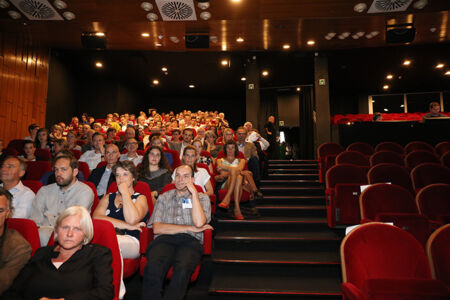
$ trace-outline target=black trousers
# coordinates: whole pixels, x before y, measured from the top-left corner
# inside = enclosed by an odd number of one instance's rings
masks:
[[[168,299],[172,300],[179,299],[183,299],[191,276],[203,254],[203,247],[197,239],[187,234],[176,234],[174,235],[162,235],[157,237],[147,248],[146,255],[148,262],[144,270],[144,274],[141,299],[146,300]],[[163,297],[162,295],[164,279],[171,266],[173,266],[173,275]]]

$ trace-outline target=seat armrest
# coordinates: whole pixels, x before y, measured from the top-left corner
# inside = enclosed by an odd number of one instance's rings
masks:
[[[154,237],[153,229],[152,228],[144,227],[143,226],[142,231],[140,234],[140,253],[144,255],[145,255],[148,244],[152,241],[153,241]]]
[[[203,231],[204,236],[203,243],[204,255],[211,255],[212,251],[212,230],[210,229],[206,229],[208,230]]]
[[[345,283],[342,283],[341,285],[341,289],[344,295],[345,299],[346,300],[367,300],[360,289],[351,283],[347,283],[349,282]]]

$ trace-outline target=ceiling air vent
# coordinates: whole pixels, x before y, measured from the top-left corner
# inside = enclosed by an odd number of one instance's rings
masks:
[[[193,21],[197,20],[193,0],[156,0],[156,3],[162,18],[165,21]]]
[[[10,2],[16,6],[29,20],[64,20],[51,5],[47,0],[10,0]]]
[[[409,6],[412,2],[414,0],[374,0],[369,10],[368,9],[368,13],[381,13],[396,12],[405,11]]]

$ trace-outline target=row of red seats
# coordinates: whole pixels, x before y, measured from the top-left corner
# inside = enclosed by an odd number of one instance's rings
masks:
[[[338,114],[330,117],[330,123],[334,125],[345,124],[350,124],[356,122],[373,122],[373,114],[346,114],[344,115]],[[418,113],[382,113],[383,121],[421,121],[424,115],[428,113],[416,112]],[[450,112],[441,112],[449,117],[450,117]]]

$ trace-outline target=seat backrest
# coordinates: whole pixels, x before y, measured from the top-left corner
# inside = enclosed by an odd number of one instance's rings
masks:
[[[37,226],[34,221],[29,219],[15,218],[9,218],[7,221],[7,226],[18,231],[29,243],[32,249],[32,256],[34,255],[35,251],[41,247],[39,235]]]
[[[40,180],[43,175],[47,173],[52,171],[52,167],[49,161],[27,161],[27,170],[24,179],[29,180]]]
[[[431,273],[425,252],[421,244],[409,233],[397,227],[381,223],[374,222],[362,225],[351,231],[343,240],[340,247],[343,282],[348,282],[354,284],[357,288],[362,288],[364,281],[370,278],[377,278],[402,279],[406,278],[415,279],[431,279]]]
[[[387,163],[396,164],[402,166],[404,166],[404,159],[402,155],[397,152],[384,150],[382,151],[375,152],[372,156],[371,155],[369,160],[371,166],[374,166],[381,163]]]
[[[416,166],[422,163],[439,163],[439,160],[435,154],[431,152],[422,150],[418,150],[408,153],[405,157],[405,166],[409,169],[411,170]]]
[[[375,152],[387,150],[385,151],[391,151],[396,152],[403,155],[404,151],[403,147],[399,144],[395,142],[380,142],[375,148]]]
[[[29,188],[36,194],[43,185],[41,181],[37,180],[22,180],[22,183]]]
[[[450,184],[450,169],[441,165],[433,163],[422,163],[415,167],[410,173],[413,187],[416,193],[422,188],[430,184],[439,183]]]
[[[16,150],[18,154],[22,155],[26,154],[24,152],[24,145],[27,141],[28,140],[18,139],[14,139],[9,142],[6,148],[8,149],[12,149]]]
[[[345,149],[348,151],[356,151],[368,156],[372,155],[374,153],[374,149],[370,144],[362,142],[355,142],[351,144]]]
[[[334,188],[336,184],[341,183],[347,183],[366,184],[367,182],[365,171],[357,166],[348,164],[342,164],[340,165],[336,165],[332,167],[327,171],[326,176],[326,188]]]
[[[338,165],[341,164],[353,164],[358,166],[367,167],[371,164],[369,164],[369,159],[363,154],[359,152],[355,151],[345,151],[336,156],[336,162]]]
[[[447,152],[442,155],[440,160],[442,165],[448,168],[450,168],[450,152]]]
[[[173,171],[174,170],[179,166],[181,165],[181,161],[179,156],[179,152],[177,150],[171,149],[164,149],[163,151],[166,153],[170,153],[172,157],[172,163],[171,167]]]
[[[435,150],[438,156],[440,157],[444,154],[448,152],[450,152],[450,141],[445,141],[440,143],[435,146]]]
[[[43,148],[39,148],[35,150],[35,156],[36,156],[38,160],[45,161],[50,161],[51,159],[51,153],[49,149]]]
[[[105,161],[101,161],[97,164],[96,168],[99,168],[107,165],[107,162]]]
[[[450,286],[450,223],[441,227],[434,232],[429,238],[426,245],[426,249],[431,270],[433,278],[444,282],[449,288]]]
[[[78,140],[76,141],[77,145],[81,146],[86,145],[86,141],[82,140]]]
[[[419,150],[424,151],[428,151],[432,153],[435,153],[435,149],[429,144],[425,142],[421,141],[413,141],[409,143],[404,147],[405,153],[411,153],[411,152]]]
[[[422,214],[433,220],[438,220],[441,215],[450,215],[450,184],[431,184],[423,188],[417,193],[416,198],[416,202],[420,212]]]
[[[361,219],[375,220],[377,215],[383,213],[418,213],[418,209],[413,195],[406,189],[400,186],[393,184],[377,183],[366,188],[360,195],[360,203]]]
[[[92,182],[88,181],[83,181],[83,183],[89,186],[93,192],[94,194],[94,200],[91,209],[91,213],[90,211],[91,216],[92,216],[99,202],[99,199],[97,193],[96,187]]]
[[[149,211],[149,215],[151,216],[154,208],[151,194],[151,190],[147,183],[141,181],[137,181],[136,185],[133,187],[135,191],[145,196],[146,196]],[[118,188],[117,187],[117,182],[113,181],[111,184],[108,188],[107,193],[113,193],[117,192]]]
[[[328,155],[337,155],[345,150],[344,149],[340,144],[330,142],[328,143],[324,143],[318,147],[317,152],[318,157],[319,159]]]
[[[74,149],[70,149],[70,150],[74,156],[77,160],[81,157],[82,153],[80,150]]]
[[[412,191],[411,181],[410,179],[410,175],[408,171],[405,167],[396,164],[388,163],[381,163],[383,164],[378,164],[369,169],[369,171],[367,174],[368,182],[369,184],[382,183],[390,183],[395,184],[401,186],[410,191]]]
[[[88,179],[90,175],[90,171],[89,166],[86,162],[78,161],[78,167],[79,171],[83,173],[84,179]]]

